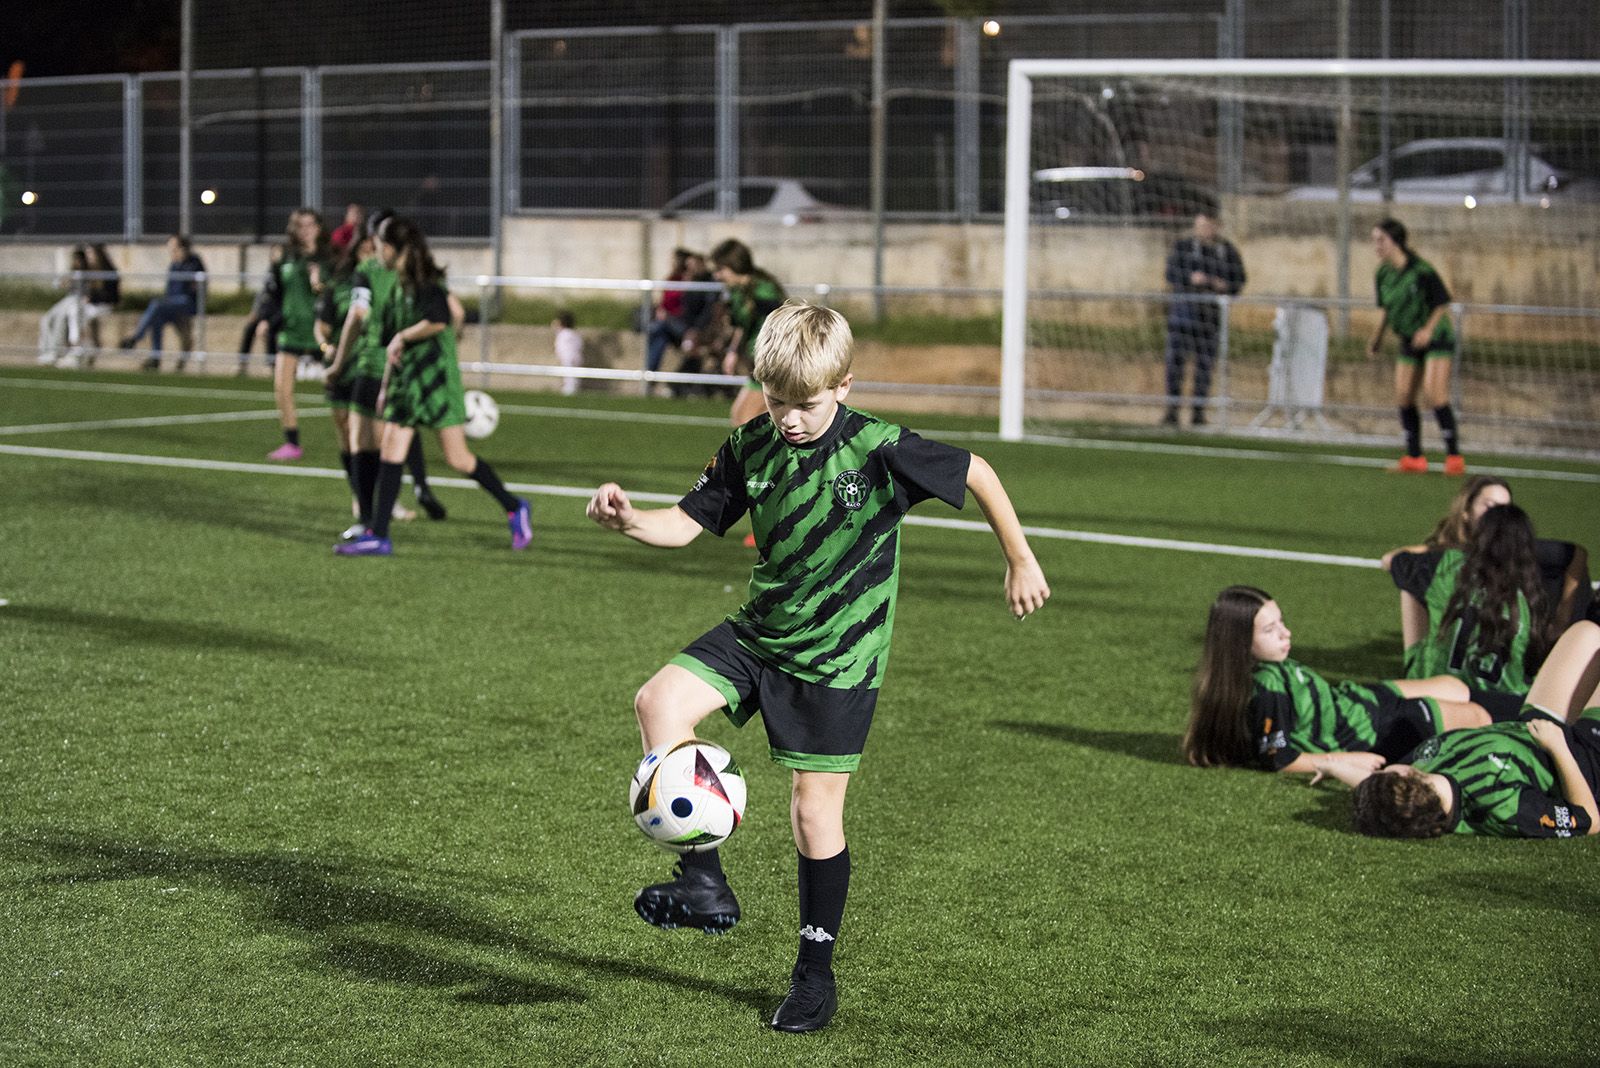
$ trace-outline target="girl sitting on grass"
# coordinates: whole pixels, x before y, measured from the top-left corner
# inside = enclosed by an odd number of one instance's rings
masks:
[[[1467,547],[1398,553],[1390,560],[1390,575],[1401,592],[1405,673],[1408,679],[1450,674],[1483,691],[1500,694],[1508,718],[1520,712],[1521,700],[1559,629],[1550,620],[1536,554],[1534,531],[1527,514],[1513,503],[1488,508],[1473,525]]]
[[[1275,601],[1266,592],[1250,586],[1231,586],[1220,592],[1210,610],[1183,749],[1189,764],[1203,767],[1230,766],[1296,773],[1316,773],[1330,756],[1346,756],[1357,766],[1380,767],[1386,759],[1398,759],[1419,743],[1446,730],[1487,725],[1492,720],[1465,683],[1449,676],[1373,683],[1331,682],[1289,657],[1291,634]]]
[[[1477,475],[1466,479],[1452,500],[1448,510],[1423,543],[1395,548],[1384,554],[1381,563],[1386,572],[1391,570],[1394,559],[1402,553],[1422,554],[1433,550],[1466,549],[1477,522],[1489,508],[1512,504],[1512,491],[1506,480],[1495,476]],[[1584,618],[1592,599],[1586,549],[1572,542],[1539,538],[1533,544],[1547,604],[1554,605],[1553,619],[1563,626]],[[1402,628],[1413,643],[1427,630],[1426,613],[1418,603],[1402,595]]]

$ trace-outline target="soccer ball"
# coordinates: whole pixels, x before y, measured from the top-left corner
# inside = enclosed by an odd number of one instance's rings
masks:
[[[498,405],[490,395],[480,390],[470,390],[465,393],[464,400],[467,419],[463,429],[467,437],[473,439],[483,439],[491,435],[498,425],[499,415]]]
[[[742,820],[746,802],[746,781],[730,753],[713,743],[692,739],[655,748],[641,760],[630,784],[629,803],[636,823],[645,835],[663,848],[680,853],[700,852],[716,848],[732,834]]]

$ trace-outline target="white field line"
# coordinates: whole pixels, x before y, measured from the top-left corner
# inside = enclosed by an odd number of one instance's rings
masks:
[[[1381,567],[1377,559],[1169,539],[1143,537],[1030,526],[1023,529],[1031,537],[1173,551],[1364,568]],[[344,480],[348,476],[341,470],[177,457],[166,457],[0,444],[0,455],[73,460],[249,474],[259,474]],[[510,483],[507,487],[515,492],[586,500],[593,494],[593,488],[534,483]],[[905,519],[906,524],[952,530],[990,533],[984,522],[912,515]],[[630,498],[645,504],[676,504],[682,495],[632,491]],[[469,478],[437,477],[429,479],[433,484],[471,489],[478,484]]]
[[[1058,448],[1194,457],[1384,469],[1393,461],[1384,458],[1335,454],[1287,452],[1195,444],[1027,436],[1022,440],[1026,444]],[[712,417],[529,405],[502,405],[500,411],[520,415],[701,427],[727,427],[726,420]],[[9,385],[32,388],[237,398],[251,397],[250,392],[179,386],[147,386],[0,377],[0,390]],[[1600,474],[1595,473],[1472,464],[1471,472],[1510,478],[1600,484]],[[999,442],[998,434],[983,431],[931,430],[928,435],[955,441]],[[317,406],[317,402],[296,399],[304,410]]]
[[[110,419],[60,423],[0,426],[0,436],[36,434],[72,431],[168,426],[266,420],[278,418],[278,412],[274,410],[244,411]],[[322,409],[308,409],[305,414],[320,414]]]

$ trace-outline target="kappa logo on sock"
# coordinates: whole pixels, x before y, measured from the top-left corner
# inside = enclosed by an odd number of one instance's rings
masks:
[[[821,943],[835,940],[834,936],[823,929],[808,924],[799,931],[801,938]]]

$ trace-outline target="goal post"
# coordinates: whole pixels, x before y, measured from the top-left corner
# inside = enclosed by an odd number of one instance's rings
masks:
[[[1412,245],[1445,275],[1461,341],[1456,393],[1477,446],[1592,451],[1600,431],[1600,323],[1584,251],[1600,238],[1600,62],[1489,60],[1021,60],[1009,63],[1005,174],[1000,435],[1017,440],[1051,418],[1146,422],[1167,399],[1161,372],[1168,298],[1161,261],[1200,208],[1217,215],[1243,255],[1250,281],[1239,298],[1214,297],[1221,326],[1209,406],[1224,425],[1242,426],[1266,408],[1273,321],[1285,306],[1320,308],[1330,319],[1327,414],[1280,431],[1351,438],[1393,438],[1392,360],[1365,361],[1362,349],[1376,324],[1368,234],[1375,221],[1392,214],[1412,227]]]

